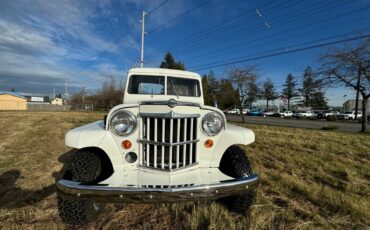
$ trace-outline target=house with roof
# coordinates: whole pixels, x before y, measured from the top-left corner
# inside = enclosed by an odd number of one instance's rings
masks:
[[[12,93],[0,93],[0,110],[27,110],[27,99],[25,98]]]
[[[55,105],[63,105],[64,103],[63,99],[61,98],[56,98],[52,100],[51,100],[50,104]]]

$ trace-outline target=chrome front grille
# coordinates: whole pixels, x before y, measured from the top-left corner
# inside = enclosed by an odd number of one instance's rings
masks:
[[[141,139],[138,141],[141,143],[140,160],[140,165],[143,166],[157,169],[168,170],[173,170],[193,165],[197,163],[197,124],[199,115],[193,114],[179,114],[172,112],[168,113],[156,114],[141,113],[140,115],[142,122]]]

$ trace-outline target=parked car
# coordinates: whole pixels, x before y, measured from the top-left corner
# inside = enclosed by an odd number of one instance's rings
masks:
[[[354,120],[355,118],[355,111],[351,111],[353,112],[346,112],[338,115],[338,119],[350,120]],[[357,115],[357,119],[361,118],[362,116],[362,112],[360,111],[358,111]]]
[[[243,109],[242,113],[245,114],[246,114],[251,110],[247,109]]]
[[[56,182],[59,214],[65,223],[80,225],[96,220],[107,202],[136,203],[154,203],[185,202],[212,199],[221,200],[229,209],[244,212],[251,206],[259,178],[258,174],[253,173],[250,163],[243,148],[239,148],[240,144],[248,145],[255,141],[255,135],[252,130],[227,123],[224,114],[217,108],[204,105],[200,75],[192,72],[157,68],[133,68],[128,73],[123,103],[112,108],[104,120],[97,121],[71,130],[66,133],[65,140],[66,145],[75,149],[70,164],[62,179]]]
[[[252,109],[254,110],[250,110],[247,114],[249,116],[263,116],[264,115],[263,112],[259,111],[260,110]]]
[[[228,111],[228,114],[234,114],[232,115],[236,114],[240,114],[240,110],[235,108],[233,109]]]
[[[264,111],[263,114],[265,116],[272,116],[276,113],[273,111]]]
[[[317,114],[317,118],[322,119],[324,119],[330,116],[335,116],[339,115],[339,112],[335,111],[322,111],[324,112],[320,112]]]
[[[298,112],[294,114],[294,117],[299,118],[311,118],[315,117],[315,113],[311,111],[305,111],[303,112]]]
[[[293,115],[293,112],[291,111],[284,111],[280,113],[279,112],[279,116],[283,118],[290,117],[294,116]]]

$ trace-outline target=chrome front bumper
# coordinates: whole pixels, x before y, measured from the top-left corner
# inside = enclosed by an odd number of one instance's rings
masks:
[[[188,186],[172,188],[173,187],[161,188],[164,186],[146,187],[133,187],[131,186],[113,187],[109,185],[100,184],[96,185],[85,185],[79,182],[75,182],[66,180],[59,180],[56,185],[59,195],[70,198],[96,201],[109,202],[140,203],[167,203],[193,201],[208,199],[217,199],[223,197],[245,193],[253,190],[258,186],[260,178],[258,174],[253,174],[248,177],[237,179],[233,179],[221,181],[214,183],[198,185],[188,185]]]

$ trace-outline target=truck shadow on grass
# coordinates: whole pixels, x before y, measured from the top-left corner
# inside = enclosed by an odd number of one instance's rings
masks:
[[[17,180],[23,178],[20,171],[16,169],[12,169],[1,174],[0,177],[0,209],[11,209],[20,208],[26,206],[33,205],[43,200],[47,197],[51,195],[56,192],[55,183],[51,184],[41,189],[37,190],[33,190],[21,188],[20,186],[16,185]],[[74,149],[61,155],[58,159],[60,163],[63,163],[63,168],[58,172],[53,172],[52,175],[56,181],[62,178],[65,172],[65,169],[68,168],[71,157],[74,153]]]
[[[10,170],[0,175],[0,182],[1,186],[0,191],[0,208],[4,208],[9,209],[18,208],[34,204],[42,200],[55,192],[55,186],[56,185],[52,184],[39,190],[34,190],[24,189],[16,185],[16,181],[21,178],[21,174],[19,170]]]

